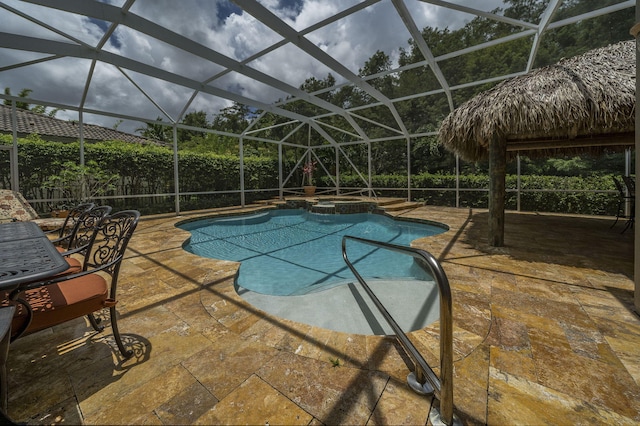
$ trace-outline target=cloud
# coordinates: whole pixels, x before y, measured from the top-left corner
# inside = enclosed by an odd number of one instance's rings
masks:
[[[236,61],[242,61],[281,40],[281,36],[227,0],[191,0],[177,4],[172,0],[139,0],[134,3],[131,12]],[[381,1],[305,36],[355,74],[378,49],[396,59],[400,48],[407,48],[410,35],[390,1]],[[125,70],[128,76],[147,94],[143,96],[121,72],[111,65],[98,65],[87,92],[86,107],[155,119],[163,113],[146,97],[148,96],[172,117],[177,117],[192,97],[193,91]],[[33,89],[32,98],[78,106],[86,84],[90,60],[58,59],[41,64],[22,67],[0,73],[0,85],[11,88],[14,94],[24,87]],[[206,81],[225,69],[212,62],[195,56],[170,44],[156,40],[134,29],[119,25],[104,50],[198,81]],[[296,88],[311,76],[323,79],[330,71],[339,82],[343,79],[320,61],[304,53],[296,46],[289,44],[253,61],[247,65]],[[300,31],[358,3],[358,0],[261,0],[262,4],[296,30]],[[96,45],[110,23],[11,0],[5,3],[90,45]],[[471,15],[438,7],[418,0],[405,0],[406,5],[419,28],[426,26],[457,27],[472,19]],[[211,83],[216,87],[267,103],[286,96],[283,92],[233,72]],[[6,32],[69,42],[62,36],[24,20],[4,9],[0,9],[0,25]],[[205,110],[210,116],[230,104],[230,100],[201,94],[188,110]],[[33,58],[34,54],[3,48],[0,52],[0,66],[17,63]],[[502,4],[500,0],[482,0],[483,10],[490,10]],[[97,116],[98,123],[111,127],[117,118]],[[71,111],[59,113],[58,117],[77,119],[77,114]],[[140,123],[126,125],[131,129],[141,127]]]

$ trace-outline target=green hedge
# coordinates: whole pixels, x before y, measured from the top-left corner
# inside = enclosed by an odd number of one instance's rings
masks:
[[[163,146],[139,145],[115,141],[85,144],[85,161],[95,160],[103,169],[121,177],[112,196],[125,196],[108,200],[115,208],[136,208],[145,213],[172,212],[176,202],[172,196],[139,196],[174,192],[173,150]],[[539,190],[543,191],[521,193],[521,210],[602,215],[615,215],[617,206],[617,195],[613,192],[546,192],[553,190],[616,191],[610,175],[583,178],[577,177],[537,176],[521,176],[521,190]],[[67,161],[78,162],[80,150],[79,143],[47,142],[35,135],[18,141],[20,183],[22,191],[29,200],[49,198],[40,185],[50,176],[59,173],[62,164]],[[240,189],[240,170],[238,157],[180,151],[178,156],[180,193],[220,191],[236,191]],[[278,191],[265,191],[261,188],[278,188],[278,162],[276,158],[258,157],[246,157],[244,161],[246,198],[248,202],[278,196]],[[455,175],[431,174],[420,174],[411,177],[412,198],[430,205],[455,206]],[[460,179],[460,206],[487,208],[489,179],[487,175],[463,175]],[[188,210],[235,205],[240,204],[240,195],[236,193],[207,195],[195,194],[181,195],[181,209]],[[403,175],[375,175],[372,184],[378,196],[407,197],[407,177]],[[9,155],[1,155],[0,160],[1,186],[8,189],[10,180]],[[358,176],[340,175],[340,187],[363,188],[362,182]],[[506,205],[508,209],[517,209],[517,196],[515,192],[507,192]],[[516,190],[517,176],[507,176],[507,190]],[[333,187],[329,178],[318,178],[318,186]],[[12,144],[12,138],[7,135],[0,135],[0,144]],[[291,180],[291,187],[302,181],[301,170]],[[286,162],[283,167],[286,177],[295,163]],[[36,203],[34,207],[40,212],[47,212],[47,206]]]
[[[95,160],[103,169],[119,175],[120,179],[112,196],[129,196],[174,193],[174,165],[172,149],[161,146],[131,144],[117,141],[85,144],[85,161]],[[42,186],[47,177],[59,173],[64,162],[69,161],[78,162],[80,150],[79,142],[64,143],[44,141],[36,135],[18,141],[18,154],[20,189],[28,199],[41,199],[50,198]],[[179,152],[178,157],[179,183],[181,192],[236,191],[240,189],[239,165],[238,157]],[[245,186],[247,190],[278,187],[278,159],[259,157],[246,157],[244,161],[245,177]],[[146,213],[172,212],[175,204],[174,196],[118,198],[108,201],[116,208],[137,208]],[[197,209],[239,204],[239,194],[219,194],[215,196],[188,195],[181,199],[181,206]],[[0,156],[0,177],[4,188],[10,187],[10,176],[9,155]],[[11,136],[0,134],[0,143],[7,145],[12,143]],[[35,202],[34,207],[41,213],[47,211],[47,206]],[[255,194],[247,199],[257,199]]]
[[[601,175],[584,178],[576,177],[522,175],[520,179],[521,185],[520,208],[523,211],[533,211],[598,215],[616,215],[618,196],[611,175]],[[411,177],[412,199],[424,202],[429,205],[448,206],[455,206],[456,175],[428,174],[420,174]],[[487,208],[489,180],[488,175],[461,175],[459,179],[460,193],[460,207]],[[377,196],[396,197],[407,197],[407,176],[389,175],[372,176],[372,187],[385,189],[376,190]],[[517,175],[508,175],[506,179],[507,192],[505,202],[506,207],[513,210],[517,209]],[[340,182],[342,187],[362,187],[361,180],[356,176],[341,176]],[[328,180],[322,183],[328,185]]]

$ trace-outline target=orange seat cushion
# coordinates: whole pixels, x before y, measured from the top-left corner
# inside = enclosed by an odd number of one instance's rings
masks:
[[[108,288],[107,281],[98,274],[90,274],[85,276],[62,282],[45,286],[27,291],[21,294],[22,298],[28,301],[33,311],[33,320],[24,334],[27,334],[42,330],[88,314],[99,310],[107,306],[105,302],[108,297]],[[27,319],[26,309],[22,305],[18,304],[12,323],[12,330],[17,331],[22,327]]]
[[[54,278],[55,278],[66,275],[74,274],[78,273],[82,271],[83,265],[82,261],[79,260],[75,258],[68,256],[64,258],[68,264],[69,265],[68,269],[57,274],[56,274]]]
[[[66,257],[65,259],[69,265],[69,269],[65,270],[58,275],[62,275],[73,274],[78,273],[82,271],[82,266],[83,266],[81,261],[75,258],[71,257]]]

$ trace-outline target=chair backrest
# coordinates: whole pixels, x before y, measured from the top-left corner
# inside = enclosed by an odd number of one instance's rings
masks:
[[[619,196],[624,197],[626,196],[622,183],[614,176],[612,176],[612,180],[613,180],[617,190],[618,190],[619,194]]]
[[[92,209],[96,205],[93,203],[84,203],[76,206],[70,210],[62,225],[59,230],[58,238],[61,239],[70,238],[74,230],[76,224],[79,220],[83,213],[87,212]]]
[[[105,217],[96,228],[90,239],[85,255],[83,269],[85,271],[101,267],[113,261],[113,265],[101,270],[111,275],[112,278],[111,289],[113,295],[115,291],[116,282],[121,262],[128,244],[139,221],[140,213],[135,210],[124,210]]]
[[[635,181],[632,177],[624,175],[622,177],[629,194],[629,195],[634,196],[635,196]]]
[[[111,212],[112,208],[109,206],[97,206],[83,213],[79,216],[71,233],[71,236],[68,240],[68,242],[64,248],[67,250],[78,250],[87,246],[95,230],[106,216]],[[83,248],[81,252],[85,251]]]

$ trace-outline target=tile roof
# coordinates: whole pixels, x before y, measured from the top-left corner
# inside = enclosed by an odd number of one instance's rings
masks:
[[[37,133],[45,139],[70,140],[74,141],[79,139],[79,127],[78,122],[74,121],[58,119],[44,114],[40,114],[21,109],[17,109],[17,130],[20,137],[26,136],[30,134]],[[158,144],[158,141],[148,139],[132,134],[100,126],[85,123],[83,127],[84,137],[85,141],[95,141],[118,140],[133,143],[141,143],[146,144],[151,143]],[[12,125],[11,106],[0,105],[0,133],[12,133]]]

